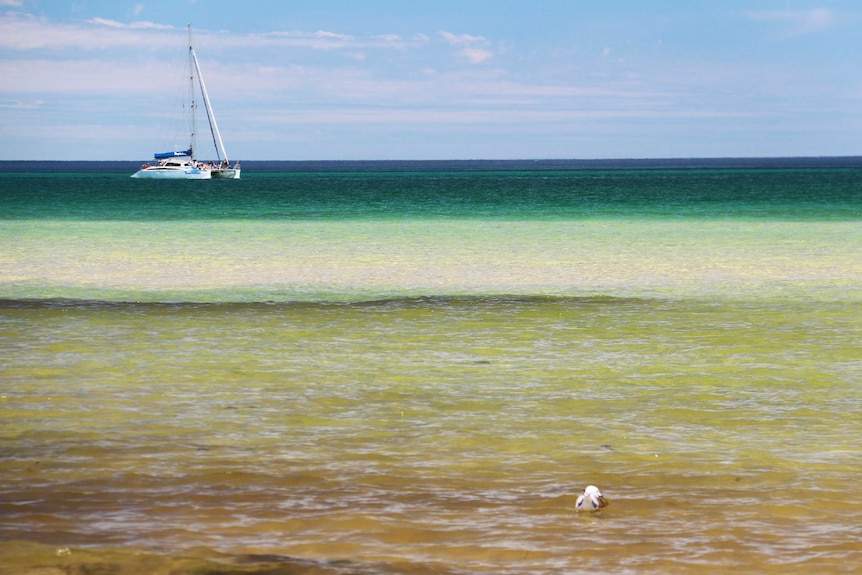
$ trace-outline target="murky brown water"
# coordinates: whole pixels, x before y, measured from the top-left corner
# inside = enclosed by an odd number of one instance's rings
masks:
[[[862,491],[859,487],[862,387],[862,309],[858,301],[645,299],[443,298],[352,304],[87,304],[6,302],[0,310],[0,337],[3,341],[0,449],[0,563],[3,573],[101,572],[416,573],[822,573],[856,572],[862,561]],[[613,503],[599,514],[574,514],[574,499],[588,482],[599,485]]]

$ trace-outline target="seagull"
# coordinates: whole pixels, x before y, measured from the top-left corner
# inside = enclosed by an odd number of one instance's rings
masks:
[[[585,489],[583,494],[578,497],[576,504],[576,511],[597,511],[609,505],[609,500],[604,497],[598,487],[589,484]]]

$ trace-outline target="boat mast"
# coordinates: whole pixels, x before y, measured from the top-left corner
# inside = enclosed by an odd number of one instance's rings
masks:
[[[189,40],[189,69],[190,91],[190,129],[191,127],[190,139],[191,159],[195,161],[196,143],[196,124],[195,77],[194,54],[192,47],[191,28],[190,24],[188,28]]]
[[[228,162],[228,159],[217,124],[208,96],[204,81],[197,58],[192,45],[191,36],[191,25],[189,25],[189,47],[191,58],[200,86],[213,140],[219,162],[223,159]]]

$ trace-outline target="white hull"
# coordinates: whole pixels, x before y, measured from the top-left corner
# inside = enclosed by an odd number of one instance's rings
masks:
[[[179,167],[173,166],[150,166],[152,167],[143,168],[131,176],[133,178],[159,179],[179,179],[194,180],[211,179],[211,173],[207,170],[202,170],[192,166]]]
[[[211,177],[214,179],[240,179],[241,170],[238,168],[225,168],[221,169],[215,169],[211,170]]]

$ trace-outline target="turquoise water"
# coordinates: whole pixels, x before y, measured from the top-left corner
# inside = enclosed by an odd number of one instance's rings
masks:
[[[801,221],[858,221],[860,214],[860,168],[837,168],[833,169],[746,169],[519,171],[421,172],[277,172],[251,173],[238,182],[216,181],[204,188],[195,182],[174,182],[167,188],[163,182],[126,182],[127,173],[54,173],[0,174],[3,190],[2,220],[79,220],[162,221],[193,220],[316,221],[433,219],[534,220],[574,220],[612,218],[641,219],[773,219]]]
[[[0,386],[0,558],[24,571],[46,565],[113,564],[117,573],[140,573],[139,554],[152,553],[177,567],[189,558],[269,572],[292,556],[319,573],[556,573],[853,572],[862,560],[862,491],[858,486],[862,397],[862,171],[849,169],[245,173],[239,182],[150,182],[130,180],[127,174],[0,174]],[[574,500],[587,484],[599,485],[612,504],[598,514],[575,514]]]

